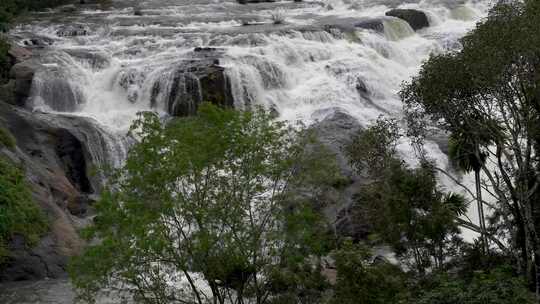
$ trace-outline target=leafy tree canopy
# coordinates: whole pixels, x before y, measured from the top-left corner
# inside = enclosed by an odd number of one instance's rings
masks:
[[[324,149],[315,149],[309,136],[274,120],[265,111],[243,112],[221,109],[206,103],[195,117],[176,119],[164,125],[154,113],[143,113],[133,126],[132,131],[141,141],[131,149],[125,165],[97,205],[97,214],[94,227],[87,231],[88,237],[101,240],[73,262],[72,273],[75,285],[87,299],[93,300],[96,292],[105,287],[122,286],[146,303],[174,303],[215,301],[222,303],[228,300],[242,304],[245,297],[257,303],[267,303],[276,297],[274,293],[296,295],[294,290],[278,288],[284,279],[294,286],[305,288],[304,284],[292,284],[290,280],[303,280],[300,270],[290,277],[276,276],[275,269],[305,269],[304,273],[313,272],[301,267],[315,267],[316,263],[306,264],[306,258],[320,256],[324,251],[323,241],[319,237],[325,229],[320,217],[311,211],[307,202],[292,193],[298,188],[316,190],[326,184],[332,185],[336,164],[323,153]],[[323,284],[323,279],[313,286]],[[310,293],[302,292],[303,297]]]

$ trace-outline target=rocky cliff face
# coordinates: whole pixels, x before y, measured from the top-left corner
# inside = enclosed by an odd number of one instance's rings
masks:
[[[0,269],[0,281],[28,280],[48,277],[55,278],[65,276],[65,270],[69,257],[79,253],[84,243],[79,236],[77,230],[88,223],[89,208],[101,186],[102,176],[93,176],[89,174],[92,169],[107,162],[107,144],[103,134],[91,119],[73,116],[34,113],[23,107],[25,100],[29,93],[35,68],[29,60],[28,53],[20,49],[10,52],[15,65],[12,69],[10,82],[2,87],[3,94],[0,98],[0,125],[10,131],[16,140],[16,148],[0,147],[0,156],[24,168],[34,201],[44,210],[50,223],[50,230],[34,248],[27,248],[24,238],[14,238],[10,244],[11,257]],[[21,58],[16,54],[26,54]]]
[[[0,121],[13,134],[17,141],[17,147],[11,150],[6,148],[0,149],[0,155],[23,167],[26,173],[34,201],[44,210],[50,222],[50,231],[38,244],[35,248],[27,248],[23,239],[16,239],[10,244],[12,257],[0,270],[0,280],[22,280],[49,277],[55,278],[64,275],[68,257],[78,253],[83,244],[77,233],[77,228],[83,225],[86,206],[92,193],[86,171],[88,157],[83,148],[84,143],[78,139],[65,127],[54,125],[41,117],[2,102],[0,106]]]

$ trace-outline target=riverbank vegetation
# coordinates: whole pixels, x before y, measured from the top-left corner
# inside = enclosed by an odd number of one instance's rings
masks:
[[[463,48],[461,52],[435,56],[425,63],[419,75],[401,91],[409,118],[411,134],[420,145],[426,135],[427,126],[434,125],[450,133],[454,159],[476,174],[477,191],[473,195],[480,203],[480,210],[487,208],[487,225],[480,223],[478,230],[484,237],[491,250],[504,253],[510,260],[516,272],[526,279],[531,289],[540,294],[540,154],[540,86],[540,36],[537,30],[540,20],[540,3],[536,1],[513,1],[498,5],[491,12],[488,19],[473,32],[462,40]]]
[[[292,129],[274,120],[265,111],[239,112],[204,104],[196,117],[175,119],[165,124],[154,114],[142,114],[131,130],[140,141],[131,150],[125,165],[112,180],[96,207],[95,225],[86,230],[86,238],[94,241],[83,255],[73,260],[70,273],[81,297],[89,301],[105,289],[123,292],[144,303],[251,303],[264,304],[327,303],[518,304],[538,303],[540,296],[540,90],[540,36],[537,31],[540,20],[540,2],[505,1],[494,8],[478,28],[462,39],[462,51],[433,56],[425,62],[418,76],[402,87],[401,96],[406,106],[407,132],[403,135],[396,121],[381,119],[369,128],[358,131],[344,150],[351,166],[365,181],[351,201],[350,217],[369,226],[370,234],[365,240],[354,240],[337,235],[313,207],[312,198],[341,179],[334,157],[315,141],[307,130]],[[450,172],[438,166],[426,156],[423,145],[433,127],[448,132],[450,157],[455,169]],[[475,173],[475,189],[465,188],[466,197],[443,188],[437,183],[439,174],[446,175],[461,188],[460,175],[464,172]],[[405,135],[412,140],[419,156],[419,164],[413,168],[400,158],[396,148]],[[472,223],[465,214],[472,202],[478,204],[480,224]],[[477,233],[477,240],[471,243],[462,239],[463,228]],[[391,257],[376,254],[374,248],[391,248]]]
[[[8,243],[12,243],[15,238],[19,239],[19,246],[34,246],[43,233],[47,231],[48,224],[45,216],[39,208],[33,201],[29,188],[25,180],[24,172],[18,167],[4,157],[0,157],[0,267],[5,258],[9,258],[10,250]]]

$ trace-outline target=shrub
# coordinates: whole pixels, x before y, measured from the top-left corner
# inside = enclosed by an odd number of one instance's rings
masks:
[[[16,142],[10,131],[5,128],[1,126],[0,127],[0,147],[3,146],[9,148],[14,148],[16,144]]]
[[[524,280],[515,276],[509,268],[503,267],[499,267],[489,271],[476,273],[471,281],[453,278],[447,275],[442,275],[434,280],[435,286],[427,289],[415,303],[422,304],[459,304],[463,303],[478,304],[490,303],[491,304],[529,304],[536,303],[534,296],[527,288]]]
[[[3,83],[5,79],[7,79],[9,75],[10,64],[9,60],[8,53],[10,47],[7,41],[5,40],[0,36],[0,83]]]
[[[8,242],[16,236],[21,236],[25,238],[26,245],[31,246],[39,240],[40,235],[44,233],[47,229],[47,222],[45,216],[39,208],[33,201],[22,170],[5,159],[0,157],[0,263],[9,255],[8,246]]]

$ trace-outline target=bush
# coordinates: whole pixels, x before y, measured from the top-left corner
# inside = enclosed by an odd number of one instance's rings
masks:
[[[4,82],[8,77],[9,75],[10,64],[9,60],[8,53],[10,46],[6,40],[4,40],[0,35],[0,84]]]
[[[495,304],[529,304],[536,303],[534,296],[527,288],[525,282],[522,278],[516,277],[510,269],[506,267],[499,267],[487,272],[477,272],[471,281],[453,278],[447,275],[441,276],[435,279],[435,286],[424,292],[418,300],[412,302],[420,304],[459,304],[463,303],[476,304],[482,304],[486,303]]]
[[[5,128],[1,126],[0,127],[0,147],[4,146],[5,147],[10,148],[10,149],[15,147],[16,143],[16,142],[10,131]]]
[[[337,277],[337,281],[334,287],[334,296],[329,304],[355,304],[359,303],[368,304],[375,304],[398,303],[404,297],[406,290],[406,275],[398,267],[383,261],[374,261],[367,248],[349,243],[346,243],[341,249],[335,252],[333,256],[336,263]]]
[[[12,21],[13,18],[25,11],[30,10],[40,10],[45,8],[52,7],[64,4],[70,2],[69,0],[2,0],[0,3],[0,30],[3,24],[5,29],[5,25]]]
[[[45,216],[36,204],[32,200],[31,194],[27,184],[22,170],[5,159],[0,157],[0,263],[10,254],[7,246],[9,241],[18,235],[24,237],[27,246],[31,246],[39,240],[40,235],[44,233],[47,229],[47,222]]]

